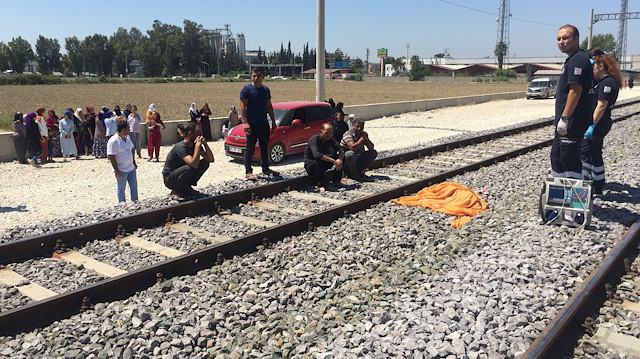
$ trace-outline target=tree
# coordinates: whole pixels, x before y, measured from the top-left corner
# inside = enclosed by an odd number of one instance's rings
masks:
[[[3,71],[7,70],[9,67],[8,52],[8,48],[6,44],[3,43],[5,42],[0,42],[0,72]]]
[[[160,48],[157,43],[149,38],[143,37],[140,42],[133,50],[134,57],[139,60],[143,68],[144,75],[148,77],[156,77],[161,75],[162,71],[162,57],[160,52]]]
[[[129,64],[132,59],[133,61],[133,49],[139,42],[143,35],[137,28],[133,27],[129,31],[121,27],[109,38],[109,45],[113,48],[114,52],[113,57],[114,55],[113,61],[114,69],[117,74],[122,74],[127,77],[129,73]]]
[[[424,76],[423,64],[422,63],[420,59],[417,55],[415,55],[411,57],[411,69],[409,72],[410,80],[413,81],[421,80]]]
[[[184,28],[182,32],[182,57],[186,65],[184,68],[190,73],[197,73],[203,66],[202,61],[203,61],[202,57],[206,44],[202,35],[203,26],[188,20],[184,20]]]
[[[350,62],[350,64],[349,68],[352,70],[356,71],[360,70],[362,73],[363,69],[363,65],[364,66],[363,62],[360,58],[356,58]]]
[[[530,64],[526,64],[525,68],[526,70],[526,82],[528,82],[532,81],[533,77],[531,65]]]
[[[25,68],[29,61],[34,58],[34,54],[31,46],[28,41],[19,36],[17,38],[13,38],[8,44],[8,60],[9,66],[14,72],[19,73],[23,73]]]
[[[502,70],[504,58],[507,54],[508,48],[507,44],[501,41],[496,44],[494,51],[494,55],[497,57],[498,61],[498,68]]]
[[[616,42],[614,36],[610,33],[606,34],[597,34],[592,37],[592,47],[597,47],[603,50],[611,53],[615,53],[617,51],[616,46]],[[588,50],[587,45],[588,47],[588,38],[585,38],[582,42],[580,47],[585,50]]]
[[[50,74],[61,69],[61,65],[60,58],[61,60],[60,46],[57,39],[49,39],[40,35],[37,40],[36,45],[37,60],[39,72],[46,74]]]
[[[79,41],[77,37],[73,36],[75,37],[65,38],[65,47],[67,54],[62,56],[62,61],[64,68],[64,72],[68,74],[75,73],[77,77],[84,71],[84,67],[86,60],[82,57],[86,55],[85,52],[85,48],[83,42]]]

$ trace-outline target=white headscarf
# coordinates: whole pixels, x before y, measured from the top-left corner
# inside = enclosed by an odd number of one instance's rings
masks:
[[[196,103],[192,103],[190,109],[189,107],[189,112],[191,112],[197,115],[198,114],[198,110],[196,106]]]
[[[82,108],[77,108],[74,114],[76,118],[80,119],[78,120],[84,121],[84,120],[82,116],[80,116],[80,113],[83,112]]]
[[[151,105],[150,103],[149,109],[150,111],[155,112],[156,110],[156,104],[152,103]]]

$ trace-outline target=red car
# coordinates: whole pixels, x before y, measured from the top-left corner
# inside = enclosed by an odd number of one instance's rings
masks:
[[[286,155],[304,152],[308,140],[312,135],[319,133],[323,123],[330,122],[335,119],[334,110],[328,103],[298,101],[300,102],[283,102],[273,104],[276,124],[276,130],[270,135],[269,146],[269,159],[271,163],[280,163]],[[242,123],[231,130],[225,141],[225,154],[235,158],[243,158],[243,152],[246,147],[246,136]],[[259,148],[257,144],[253,159],[260,159]]]

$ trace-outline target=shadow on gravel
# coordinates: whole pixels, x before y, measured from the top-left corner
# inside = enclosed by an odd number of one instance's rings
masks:
[[[17,212],[28,212],[28,211],[24,205],[18,205],[20,206],[12,207],[8,207],[0,206],[0,213]]]
[[[600,200],[596,199],[594,203],[594,211],[593,216],[601,220],[619,223],[627,227],[632,225],[639,217],[638,213],[630,211],[625,205],[631,204],[634,205],[640,204],[640,188],[617,182],[607,182],[605,186],[606,189],[605,194]]]

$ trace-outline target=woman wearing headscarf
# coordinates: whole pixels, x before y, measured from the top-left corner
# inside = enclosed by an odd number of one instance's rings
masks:
[[[199,112],[200,118],[200,123],[203,134],[203,135],[207,141],[211,141],[212,137],[209,116],[212,114],[209,108],[209,104],[205,102]]]
[[[225,140],[227,136],[231,129],[242,122],[239,119],[238,113],[235,106],[233,104],[228,115],[228,118],[223,125],[222,131],[222,135]]]
[[[85,121],[83,124],[83,130],[84,134],[82,143],[85,148],[85,154],[88,155],[92,151],[93,147],[93,143],[94,137],[96,116],[94,108],[89,104],[86,108],[85,117]]]
[[[93,142],[93,153],[96,158],[107,158],[106,149],[107,145],[106,130],[104,123],[104,115],[101,110],[98,116],[95,121],[95,128]]]
[[[47,112],[48,116],[46,120],[46,124],[48,129],[49,137],[49,147],[48,151],[49,161],[53,162],[52,157],[58,157],[62,155],[59,138],[59,117],[56,115],[54,110],[50,108]]]
[[[13,127],[13,140],[14,146],[18,160],[19,164],[27,164],[26,156],[27,146],[27,132],[22,112],[17,112],[14,114]]]
[[[50,135],[49,136],[46,120],[43,116],[45,111],[45,107],[39,106],[36,110],[36,116],[35,120],[39,127],[41,135],[41,145],[43,149],[43,153],[41,157],[42,162],[51,161],[52,154],[50,154],[48,149],[49,145],[49,141]]]
[[[75,131],[74,134],[78,157],[79,157],[80,153],[83,148],[81,141],[84,134],[84,125],[83,127],[84,119],[84,114],[82,108],[77,108],[74,113],[73,118],[74,123],[75,127]]]
[[[77,158],[77,149],[74,138],[73,133],[75,130],[75,125],[73,119],[73,113],[67,109],[64,113],[64,117],[60,120],[59,124],[60,134],[60,143],[63,157],[65,162],[67,157],[74,156]]]
[[[153,158],[153,154],[155,151],[156,162],[159,162],[159,154],[161,143],[161,128],[164,129],[165,127],[160,117],[160,113],[154,110],[154,118],[149,121],[148,126],[149,137],[148,138],[148,151],[149,157],[148,161],[151,161]]]
[[[198,110],[196,106],[196,103],[192,103],[189,109],[190,121],[193,122],[198,122],[199,120],[199,114]]]
[[[156,110],[156,104],[152,103],[153,104],[150,104],[148,109],[146,112],[146,123],[148,123],[152,120],[154,119],[154,113]]]
[[[38,158],[43,154],[41,139],[41,134],[39,126],[37,122],[35,122],[36,114],[35,112],[29,112],[25,117],[25,125],[27,132],[27,140],[28,144],[29,156],[31,156],[30,162],[33,167],[38,167]]]

